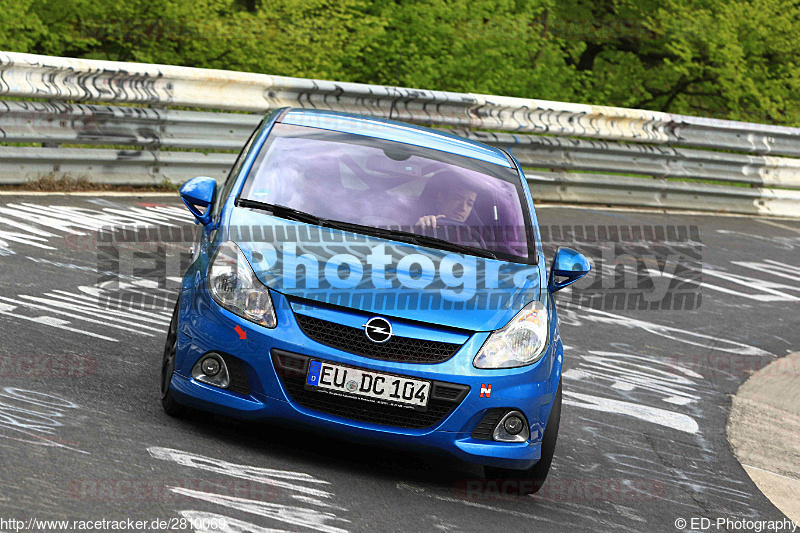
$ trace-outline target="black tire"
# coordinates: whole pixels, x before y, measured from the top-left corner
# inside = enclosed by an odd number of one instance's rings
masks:
[[[561,381],[558,387],[543,438],[541,457],[539,461],[528,470],[517,470],[488,467],[484,467],[484,473],[487,480],[508,480],[521,481],[512,487],[518,489],[520,494],[533,494],[538,492],[544,484],[550,469],[554,455],[560,422],[562,399],[562,392]]]
[[[161,404],[166,414],[172,417],[179,418],[186,416],[188,409],[176,401],[170,389],[170,382],[174,372],[178,333],[178,324],[179,302],[177,302],[172,316],[167,335],[161,369]]]

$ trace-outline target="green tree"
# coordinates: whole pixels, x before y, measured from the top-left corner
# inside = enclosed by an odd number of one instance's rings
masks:
[[[34,0],[0,0],[0,49],[21,52],[29,52],[36,43],[41,40],[45,32],[45,28],[32,6]]]
[[[44,22],[51,29],[48,39],[40,43],[41,52],[118,61],[133,61],[194,66],[207,66],[239,49],[234,36],[247,14],[241,11],[232,0],[201,0],[190,2],[170,0],[36,0]]]
[[[382,31],[381,19],[366,13],[365,0],[275,0],[264,6],[251,2],[244,5],[236,0],[199,0],[191,2],[180,0],[33,0],[51,34],[47,38],[38,40],[39,53],[122,61],[132,61],[259,72],[282,75],[341,79],[347,65],[360,60],[362,47]]]
[[[790,0],[224,0],[0,0],[0,48],[48,55],[171,64],[463,92],[484,93],[639,108],[734,119],[800,125],[800,71],[795,67],[800,53],[800,3]]]
[[[755,0],[748,2],[737,0],[675,0],[657,1],[605,0],[598,2],[572,0],[560,5],[558,18],[570,32],[566,52],[582,83],[579,99],[588,102],[732,119],[800,125],[798,86],[800,74],[795,67],[800,45],[796,37],[800,32],[800,7],[786,0]]]
[[[259,70],[272,74],[349,81],[353,79],[350,73],[351,66],[365,61],[370,53],[370,43],[380,38],[383,33],[385,22],[380,15],[368,12],[369,4],[366,0],[274,0],[260,6],[255,14],[258,27],[267,28],[269,36],[258,43],[260,53],[253,57],[249,70]]]
[[[571,97],[573,86],[571,72],[564,60],[560,39],[547,35],[547,26],[554,0],[515,1],[511,0],[423,0],[416,2],[396,2],[384,0],[374,3],[371,11],[387,21],[386,32],[369,45],[363,62],[351,66],[352,77],[361,81],[442,90],[499,94],[540,98]]]

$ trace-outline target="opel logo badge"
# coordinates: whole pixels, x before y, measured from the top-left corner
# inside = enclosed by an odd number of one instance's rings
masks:
[[[368,339],[376,343],[383,343],[388,341],[392,336],[392,328],[390,323],[385,319],[378,317],[373,317],[364,324],[365,333]]]

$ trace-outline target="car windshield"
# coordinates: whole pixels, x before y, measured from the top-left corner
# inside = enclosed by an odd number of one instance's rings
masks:
[[[424,245],[436,247],[436,240],[440,239],[460,246],[485,250],[499,259],[527,262],[533,255],[530,244],[531,229],[523,208],[521,182],[515,169],[441,151],[371,137],[302,126],[276,124],[258,155],[242,192],[241,199],[294,209],[327,220],[425,236]]]

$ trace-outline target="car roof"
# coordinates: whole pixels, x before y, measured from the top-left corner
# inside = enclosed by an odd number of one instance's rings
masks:
[[[291,109],[280,119],[281,123],[293,125],[311,127],[378,138],[437,150],[472,158],[506,167],[513,168],[512,163],[503,151],[497,148],[446,133],[419,126],[396,121],[333,111],[310,109]]]

